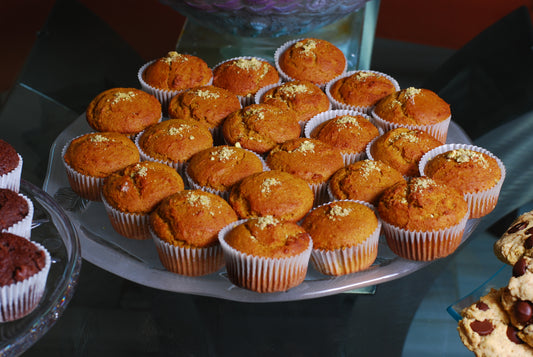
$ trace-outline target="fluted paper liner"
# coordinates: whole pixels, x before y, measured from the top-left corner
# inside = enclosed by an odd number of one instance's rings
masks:
[[[116,232],[130,239],[142,240],[150,238],[149,225],[149,214],[141,214],[122,212],[114,208],[106,201],[104,196],[102,194],[102,201],[112,226]]]
[[[1,231],[14,234],[28,239],[29,240],[31,236],[31,231],[34,212],[34,207],[33,202],[29,198],[22,194],[18,193],[19,196],[23,198],[27,202],[28,206],[28,214],[20,221],[7,228]]]
[[[4,188],[9,189],[16,192],[19,192],[23,163],[23,159],[21,155],[17,153],[19,160],[18,165],[14,169],[7,173],[0,175],[0,188]]]

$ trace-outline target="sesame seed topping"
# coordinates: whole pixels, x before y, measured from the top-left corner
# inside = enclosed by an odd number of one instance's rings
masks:
[[[281,183],[282,182],[277,179],[273,178],[266,178],[261,185],[261,192],[264,193],[270,193],[271,191],[271,187],[274,185],[280,185]]]
[[[414,101],[414,96],[418,95],[421,91],[422,90],[412,87],[410,87],[406,89],[405,92],[404,92],[407,99],[413,99]]]
[[[187,195],[186,199],[187,203],[194,206],[195,205],[200,205],[205,207],[209,206],[211,201],[209,197],[195,193],[196,192],[188,192]]]
[[[317,43],[317,42],[311,39],[308,39],[297,42],[294,46],[296,48],[302,48],[303,52],[307,55],[311,54],[314,49],[316,49]]]
[[[126,92],[117,92],[113,94],[112,104],[115,104],[121,101],[132,101],[132,100],[137,94],[133,91],[130,91]]]
[[[235,152],[234,150],[229,147],[225,146],[223,146],[216,152],[212,153],[212,155],[210,159],[213,160],[217,159],[221,161],[225,161],[230,159],[231,157]]]
[[[268,226],[270,225],[277,224],[278,222],[278,220],[274,218],[275,217],[268,215],[270,216],[258,217],[257,220],[257,224],[260,229],[263,230]]]
[[[452,160],[458,163],[472,162],[479,162],[483,167],[487,167],[488,164],[484,156],[480,153],[472,150],[462,149],[456,149],[458,150],[453,150],[445,154],[446,159]]]
[[[107,142],[111,141],[110,139],[102,135],[96,134],[98,135],[91,136],[89,140],[92,142],[97,142],[95,143],[103,142]]]
[[[297,94],[303,93],[307,93],[308,92],[308,88],[307,86],[303,84],[298,84],[291,83],[280,86],[279,91],[281,94],[289,96],[294,96]]]
[[[360,126],[357,118],[353,116],[348,115],[344,115],[336,118],[335,121],[338,124],[342,127],[347,127],[348,125],[352,125],[360,129]]]
[[[166,62],[164,63],[170,64],[173,62],[179,61],[183,62],[188,61],[188,58],[185,56],[175,51],[169,51],[165,57],[161,58],[161,61]]]
[[[420,192],[428,188],[432,187],[436,185],[436,182],[432,179],[428,177],[421,177],[416,180],[413,180],[411,186],[411,190],[414,192]]]
[[[304,140],[294,151],[295,152],[301,152],[305,154],[305,153],[310,152],[314,152],[315,144],[312,142],[308,140]]]
[[[261,68],[262,65],[263,67],[263,62],[259,60],[256,58],[243,58],[239,59],[234,62],[236,67],[246,70],[257,70]]]
[[[391,144],[399,140],[402,140],[413,143],[419,142],[419,138],[418,137],[414,131],[408,130],[410,131],[400,131],[393,133],[393,135],[388,139]]]
[[[381,172],[381,170],[380,168],[375,161],[369,160],[365,160],[362,164],[360,168],[362,175],[365,178],[369,176],[371,172],[377,171]]]
[[[352,211],[352,209],[348,207],[344,208],[338,205],[332,205],[329,210],[327,214],[327,217],[332,220],[337,220],[339,216],[340,217],[345,217],[349,215]]]
[[[221,96],[217,93],[206,89],[198,89],[195,94],[199,97],[201,98],[208,99],[216,99],[220,97]]]

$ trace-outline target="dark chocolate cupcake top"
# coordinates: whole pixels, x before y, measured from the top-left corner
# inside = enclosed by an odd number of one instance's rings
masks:
[[[0,176],[6,174],[10,172],[18,166],[19,162],[19,157],[15,149],[8,143],[0,138]]]
[[[14,191],[8,189],[0,188],[0,230],[6,229],[12,226],[23,219],[28,215],[29,211],[29,206],[27,201],[21,195]]]
[[[27,279],[39,272],[45,267],[46,261],[46,257],[44,251],[39,249],[36,245],[27,239],[13,234],[12,233],[0,233],[0,286],[7,286]]]

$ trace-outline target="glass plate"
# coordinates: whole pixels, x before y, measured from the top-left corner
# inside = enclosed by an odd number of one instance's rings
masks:
[[[271,302],[310,299],[368,287],[403,277],[422,268],[431,263],[406,260],[395,255],[388,247],[382,236],[378,250],[378,257],[374,265],[365,271],[338,277],[330,277],[320,274],[310,266],[306,278],[302,284],[286,292],[262,294],[235,287],[228,279],[224,270],[202,277],[187,277],[168,272],[160,263],[155,246],[151,240],[142,241],[130,240],[114,232],[103,207],[102,203],[90,202],[79,198],[70,188],[61,159],[62,148],[73,137],[93,131],[87,124],[85,115],[81,115],[57,137],[51,147],[49,165],[43,189],[54,197],[65,209],[79,233],[83,258],[108,271],[124,278],[146,286],[169,291],[202,295],[244,302]],[[470,138],[452,121],[448,137],[451,143],[470,143]],[[468,221],[463,238],[463,242],[469,237],[479,222],[479,219]]]
[[[32,227],[31,240],[40,243],[51,253],[52,263],[46,285],[44,296],[35,310],[21,319],[10,322],[0,323],[0,356],[4,357],[21,355],[50,329],[62,314],[73,295],[81,267],[81,254],[79,241],[72,223],[61,207],[45,192],[28,182],[21,179],[20,192],[32,200],[34,207],[34,215]]]

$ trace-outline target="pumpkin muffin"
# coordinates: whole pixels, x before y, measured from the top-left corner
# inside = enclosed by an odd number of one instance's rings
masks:
[[[380,198],[377,206],[378,212],[383,224],[384,232],[388,245],[394,253],[406,259],[428,261],[447,256],[455,251],[460,244],[466,223],[469,217],[468,204],[461,193],[454,188],[438,182],[428,177],[414,177],[405,183],[399,183],[387,189]]]
[[[310,254],[312,249],[312,240],[302,227],[293,222],[282,221],[270,216],[265,216],[236,222],[223,229],[219,234],[219,238],[225,257],[228,277],[232,283],[240,287],[261,293],[285,291],[302,283],[306,276]]]
[[[89,133],[76,137],[64,146],[62,154],[62,158],[70,185],[73,191],[81,197],[93,201],[101,201],[101,189],[104,179],[112,173],[140,161],[140,156],[139,151],[133,142],[126,136],[122,134],[114,132],[103,132],[99,133]]]
[[[272,216],[278,219],[289,221],[298,221],[304,217],[313,206],[314,194],[308,183],[302,179],[296,176],[286,172],[278,170],[271,170],[250,175],[232,187],[228,201],[240,218],[247,218],[263,216]]]
[[[437,147],[442,145],[442,143],[424,131],[417,129],[411,129],[400,127],[387,132],[372,141],[367,147],[366,152],[369,159],[384,161],[403,175],[409,177],[419,176],[419,162],[423,155],[429,151]]]
[[[453,187],[462,192],[469,203],[471,218],[479,218],[485,216],[495,208],[505,176],[505,168],[502,162],[493,154],[482,148],[471,145],[455,144],[441,146],[428,152],[420,161],[420,173]]]
[[[120,234],[128,238],[137,239],[146,239],[150,238],[149,229],[149,213],[166,197],[184,189],[184,183],[177,171],[167,165],[156,162],[146,161],[128,166],[122,170],[112,174],[105,179],[102,189],[102,201],[114,229]]]
[[[375,213],[372,205],[358,201],[349,201],[345,200],[324,204],[312,210],[304,219],[301,225],[311,236],[313,240],[313,250],[311,256],[311,260],[318,271],[324,274],[339,276],[364,270],[371,266],[377,257],[379,236],[381,225]]]
[[[31,229],[34,211],[33,202],[29,198],[22,194],[9,189],[0,188],[0,232],[5,232],[14,234],[29,239],[31,235]]]
[[[150,225],[153,238],[159,253],[160,260],[167,270],[180,274],[191,276],[204,275],[218,271],[224,264],[223,254],[218,239],[218,232],[230,223],[237,221],[237,215],[226,201],[217,195],[200,190],[184,190],[167,197],[162,201],[150,215]]]
[[[250,150],[259,154],[265,154],[275,146],[286,141],[300,137],[301,128],[292,110],[264,103],[262,104],[252,104],[232,113],[227,117],[222,126],[222,130],[223,136],[227,144],[234,145],[239,145],[243,148]]]
[[[99,132],[116,132],[124,134],[131,137],[140,132],[150,125],[157,123],[162,119],[162,111],[160,102],[154,96],[136,88],[111,88],[99,94],[90,102],[86,111],[86,118],[90,127]]]
[[[420,129],[429,133],[443,143],[445,143],[447,135],[449,123],[451,118],[451,112],[449,104],[432,91],[428,89],[410,87],[396,92],[385,97],[378,101],[372,111],[372,115],[375,119],[378,125],[385,131],[400,127],[406,127],[412,129]]]
[[[0,139],[0,188],[5,188],[13,190],[17,192],[19,191],[23,162],[22,156],[18,154],[15,148],[10,144],[4,140]]]

